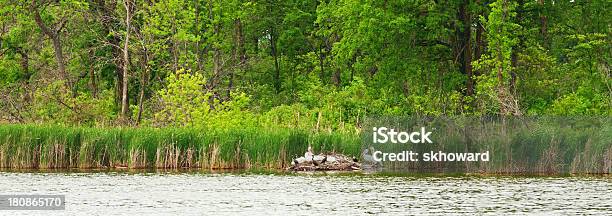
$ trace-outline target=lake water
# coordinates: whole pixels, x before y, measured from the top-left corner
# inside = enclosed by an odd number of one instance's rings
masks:
[[[90,173],[71,172],[59,173],[34,173],[0,172],[0,194],[66,194],[66,210],[48,211],[0,211],[0,215],[188,215],[289,215],[311,215],[416,214],[455,215],[459,213],[500,215],[519,214],[571,214],[612,214],[612,177],[480,177],[404,176],[317,174],[252,174],[230,173],[149,173],[106,172]]]

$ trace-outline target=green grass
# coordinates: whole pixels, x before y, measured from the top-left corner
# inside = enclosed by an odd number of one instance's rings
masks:
[[[192,128],[103,128],[65,127],[50,125],[0,125],[0,168],[164,168],[241,169],[276,169],[288,167],[292,158],[302,155],[310,144],[315,152],[336,152],[359,157],[362,146],[371,140],[370,133],[354,134],[321,132],[317,133],[294,129],[278,129],[242,128],[235,130],[204,131]],[[481,152],[490,151],[490,162],[446,162],[386,163],[385,168],[442,173],[500,173],[523,174],[596,173],[612,173],[612,124],[609,118],[541,118],[509,120],[500,123],[499,119],[441,119],[431,122],[414,122],[398,119],[406,124],[404,128],[427,126],[438,130],[432,135],[433,144],[386,145],[379,146],[386,152],[398,152],[402,150],[414,150],[418,152]],[[391,121],[373,123],[379,125],[399,125]]]
[[[386,162],[385,168],[400,170],[409,170],[415,172],[456,173],[525,174],[541,174],[588,173],[595,174],[612,173],[612,120],[608,117],[541,117],[508,118],[504,119],[483,117],[452,117],[421,121],[421,118],[382,118],[374,119],[367,123],[365,128],[381,125],[392,125],[400,128],[404,131],[412,131],[423,126],[438,129],[432,133],[433,144],[371,144],[371,135],[365,134],[364,143],[384,152],[398,152],[410,150],[421,153],[433,151],[452,152],[490,152],[490,162],[425,162],[421,161],[412,163],[400,162]]]
[[[246,129],[237,131],[204,131],[186,128],[98,128],[65,127],[46,125],[0,125],[0,168],[98,168],[111,167],[146,168],[202,168],[206,169],[261,168],[286,168],[294,156],[303,154],[309,144],[318,152],[325,151],[336,152],[358,156],[360,145],[359,135],[353,134],[329,133],[310,133],[291,129],[271,130]]]

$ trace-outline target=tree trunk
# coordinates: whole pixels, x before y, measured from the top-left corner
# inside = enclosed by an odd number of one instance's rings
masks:
[[[216,88],[218,84],[219,80],[219,76],[221,75],[221,61],[220,50],[218,46],[214,44],[212,45],[213,57],[213,74],[210,85],[209,86],[211,90]],[[209,19],[212,21],[216,19],[221,19],[221,17],[215,17],[215,15],[213,10],[214,4],[213,6],[213,1],[209,1]],[[213,34],[216,38],[220,38],[218,37],[220,29],[220,28],[219,24],[214,24],[212,28],[213,28]]]
[[[129,43],[131,15],[130,2],[129,0],[126,0],[124,5],[126,10],[126,35],[124,43],[123,53],[124,63],[123,71],[122,94],[122,101],[121,116],[123,120],[127,120],[128,118],[127,114],[129,105],[128,102],[128,80],[129,58]]]
[[[202,54],[200,50],[200,41],[202,40],[201,35],[202,35],[199,28],[200,7],[199,0],[195,0],[195,14],[194,19],[195,33],[200,39],[196,42],[195,46],[196,60],[196,67],[198,71],[202,70]]]
[[[274,84],[277,93],[280,92],[281,85],[280,76],[280,69],[278,59],[277,43],[276,45],[277,39],[276,32],[273,28],[272,33],[270,38],[272,57],[273,55],[275,65]]]
[[[518,43],[514,46],[511,55],[511,59],[510,78],[509,89],[510,93],[515,94],[516,92],[516,82],[517,78],[516,69],[518,66],[518,53],[522,50],[523,44],[523,39],[521,35],[519,35],[518,39]],[[524,0],[518,0],[517,14],[516,17],[518,23],[521,24],[523,19],[523,12],[522,8],[524,4]]]
[[[341,71],[339,67],[335,65],[335,69],[332,75],[331,81],[336,87],[340,87],[341,85]],[[331,41],[327,40],[329,41],[326,41],[326,53],[331,53],[333,40]],[[329,55],[330,59],[330,62],[334,63],[333,55]],[[334,40],[334,41],[338,41],[337,35],[335,35]],[[331,40],[332,37],[330,35],[330,40]]]
[[[53,27],[51,28],[44,23],[42,19],[38,10],[38,6],[36,5],[37,1],[33,0],[31,4],[31,10],[34,17],[36,23],[45,35],[47,35],[52,41],[54,52],[58,67],[59,75],[62,80],[66,81],[67,86],[71,88],[71,84],[66,73],[64,60],[64,56],[62,50],[61,42],[59,33],[64,24],[60,22],[59,26]]]
[[[241,20],[239,18],[234,21],[235,29],[235,45],[232,53],[232,57],[236,62],[238,59],[238,68],[241,69],[243,68],[246,62],[246,52],[244,46],[244,39]],[[229,79],[227,93],[227,98],[231,98],[231,91],[233,87],[234,83],[234,71],[230,71],[229,74]]]
[[[486,49],[486,44],[483,39],[484,31],[485,30],[483,24],[479,21],[478,23],[477,21],[477,26],[475,40],[475,51],[474,56],[476,60],[479,60],[482,56]],[[483,10],[479,10],[479,16],[485,16],[486,18],[486,12]],[[476,71],[472,71],[474,77],[476,77],[480,75],[480,73],[477,69]],[[476,0],[476,4],[480,5],[481,4],[481,0]]]
[[[333,82],[336,87],[340,87],[341,85],[341,70],[338,68],[336,68],[332,79]]]
[[[147,84],[149,74],[149,70],[147,65],[149,60],[148,59],[148,54],[145,48],[144,53],[144,57],[145,61],[143,61],[142,66],[143,72],[141,78],[141,86],[139,96],[138,113],[136,123],[137,127],[140,123],[142,118],[143,108],[145,90],[148,83]]]
[[[472,24],[471,19],[471,15],[469,9],[470,0],[464,0],[460,6],[459,11],[459,18],[462,22],[462,28],[459,32],[459,36],[461,53],[461,57],[462,63],[461,62],[462,72],[467,76],[466,85],[466,95],[469,96],[473,95],[474,91],[474,82],[472,70],[472,55],[471,32],[471,26]]]
[[[123,52],[121,49],[121,42],[120,37],[116,34],[111,34],[114,32],[114,28],[120,24],[119,21],[115,15],[115,9],[117,6],[117,1],[95,0],[95,4],[91,5],[101,12],[99,19],[103,27],[103,35],[110,35],[107,40],[107,42],[110,46],[113,58],[115,69],[116,82],[114,86],[115,94],[114,101],[116,106],[121,107],[122,96],[123,72],[123,68],[125,63],[123,63]]]
[[[507,107],[504,101],[506,101],[507,96],[505,90],[505,88],[503,82],[503,67],[501,66],[500,65],[497,71],[498,89],[498,98],[500,105],[500,112],[502,115],[506,115],[508,112],[506,108]],[[501,49],[498,58],[498,60],[502,60],[501,53]]]
[[[53,48],[54,46],[55,55],[58,65],[59,72],[62,79],[67,81],[70,84],[67,78],[64,62],[64,56],[62,51],[61,42],[58,34],[56,33],[52,35]]]

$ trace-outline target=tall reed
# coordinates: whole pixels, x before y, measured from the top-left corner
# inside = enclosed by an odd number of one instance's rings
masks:
[[[309,133],[298,130],[284,129],[272,130],[255,128],[227,131],[202,131],[197,129],[187,128],[98,128],[64,127],[45,125],[0,125],[0,168],[102,168],[106,167],[125,168],[210,168],[218,169],[233,168],[286,168],[294,156],[303,154],[310,144],[317,151],[338,152],[357,156],[359,154],[360,140],[358,134],[328,133]]]
[[[313,133],[309,131],[289,129],[238,128],[234,130],[206,130],[191,128],[102,128],[64,127],[48,125],[0,125],[0,168],[199,168],[207,169],[262,168],[286,168],[293,158],[302,155],[310,144],[315,152],[335,152],[360,157],[362,148],[371,145],[372,134],[368,131],[357,134],[334,132]],[[612,120],[608,118],[548,118],[544,117],[516,119],[472,118],[453,117],[448,119],[380,119],[366,122],[364,128],[386,125],[413,131],[422,126],[436,129],[432,135],[433,144],[378,145],[376,149],[388,152],[399,152],[405,150],[413,150],[419,152],[490,152],[490,162],[448,162],[384,163],[385,168],[432,172],[537,173],[612,173]]]
[[[540,116],[518,118],[500,117],[458,117],[436,118],[419,117],[405,118],[386,118],[370,119],[366,124],[366,128],[385,126],[398,128],[403,131],[418,131],[422,125],[433,131],[432,136],[433,144],[382,144],[372,143],[372,133],[364,133],[364,145],[385,152],[394,152],[411,151],[418,152],[421,156],[425,153],[437,152],[450,153],[490,153],[489,161],[483,162],[432,161],[404,162],[388,162],[383,164],[385,168],[399,171],[406,170],[416,172],[500,173],[547,174],[572,173],[612,173],[612,118],[606,117],[555,117]]]

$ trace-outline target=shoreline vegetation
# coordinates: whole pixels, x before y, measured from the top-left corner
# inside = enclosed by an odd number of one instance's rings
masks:
[[[0,168],[169,168],[238,169],[261,168],[277,169],[289,167],[290,159],[302,154],[309,144],[318,152],[334,152],[358,155],[360,144],[360,137],[341,133],[321,133],[313,134],[297,130],[282,129],[274,130],[264,130],[246,129],[238,131],[202,131],[197,129],[177,128],[103,128],[68,127],[44,125],[0,125]]]
[[[383,125],[392,126],[399,131],[418,131],[424,127],[431,131],[430,137],[433,143],[415,144],[373,143],[373,133],[365,133],[365,144],[373,152],[397,153],[402,152],[419,153],[417,157],[418,161],[409,162],[401,161],[389,161],[383,164],[385,169],[394,170],[410,170],[414,172],[451,173],[512,174],[605,174],[612,173],[612,119],[608,117],[557,117],[553,116],[511,117],[484,117],[451,116],[430,118],[424,117],[400,118],[396,117],[371,119],[366,122],[366,128]],[[486,161],[471,161],[449,162],[443,154],[447,155],[457,153],[487,153]]]
[[[93,169],[185,169],[220,170],[227,169],[256,170],[260,169],[283,170],[290,166],[292,159],[303,155],[310,144],[315,153],[337,153],[358,157],[363,164],[362,150],[371,140],[370,133],[361,133],[334,131],[316,132],[303,129],[254,127],[236,128],[232,130],[189,128],[130,128],[98,128],[27,124],[23,125],[3,124],[0,128],[0,169],[64,169],[68,168]],[[412,173],[438,173],[534,175],[587,174],[612,174],[612,129],[609,118],[553,118],[517,119],[505,120],[502,125],[496,118],[460,118],[454,117],[450,119],[438,118],[425,124],[419,120],[400,125],[393,121],[409,122],[400,118],[367,120],[364,125],[385,123],[406,129],[424,126],[438,128],[432,135],[433,144],[406,145],[402,144],[380,145],[376,148],[388,152],[397,152],[409,149],[420,152],[438,151],[449,152],[491,152],[491,160],[487,162],[386,162],[382,171],[402,171]]]

